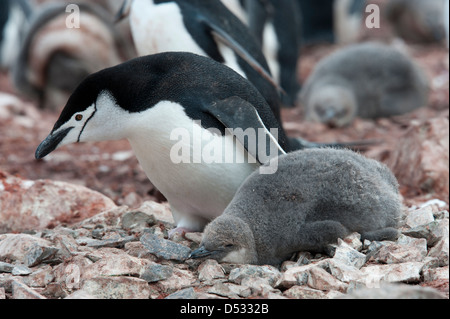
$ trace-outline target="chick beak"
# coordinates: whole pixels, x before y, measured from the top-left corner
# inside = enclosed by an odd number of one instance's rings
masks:
[[[188,258],[191,259],[198,259],[207,257],[213,254],[213,252],[209,251],[203,246],[192,252]]]
[[[35,158],[39,160],[43,158],[55,150],[62,141],[73,128],[74,127],[71,127],[54,134],[50,134],[39,146],[36,151],[35,156]]]

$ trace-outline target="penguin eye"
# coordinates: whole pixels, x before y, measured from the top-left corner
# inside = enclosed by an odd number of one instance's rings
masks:
[[[83,115],[79,114],[75,116],[75,120],[77,121],[81,121],[83,119]]]

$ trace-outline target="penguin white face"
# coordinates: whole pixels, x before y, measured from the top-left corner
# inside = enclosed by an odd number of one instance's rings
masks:
[[[98,96],[96,101],[83,110],[78,111],[69,116],[63,111],[62,117],[69,118],[62,123],[58,122],[49,136],[41,143],[36,152],[36,158],[41,159],[49,154],[58,148],[68,144],[86,142],[95,142],[107,140],[115,140],[123,138],[122,132],[123,122],[123,113],[127,112],[118,107],[112,95],[107,91],[102,91]]]
[[[316,89],[309,100],[307,107],[307,119],[337,127],[342,127],[350,124],[356,115],[357,111],[356,99],[352,93],[346,88],[334,86],[330,86],[324,88]]]

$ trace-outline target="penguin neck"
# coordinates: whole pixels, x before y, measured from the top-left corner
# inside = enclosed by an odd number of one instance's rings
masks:
[[[163,101],[147,110],[133,115],[134,120],[129,122],[129,127],[127,137],[139,162],[151,182],[167,198],[173,209],[195,213],[204,212],[213,216],[201,216],[211,219],[220,215],[229,203],[240,185],[259,165],[245,162],[245,151],[235,146],[235,142],[232,136],[222,136],[210,134],[211,142],[215,149],[224,146],[228,149],[233,148],[236,152],[235,156],[245,164],[228,164],[224,162],[205,163],[202,158],[196,162],[196,148],[195,143],[204,138],[207,132],[186,115],[185,110],[181,105],[167,101]],[[185,145],[184,150],[189,154],[183,154],[179,157],[188,161],[179,162],[173,157],[181,155],[177,148],[180,144]],[[180,140],[177,132],[184,132],[188,134],[188,140]],[[195,130],[199,130],[203,134],[200,138],[196,136]],[[200,154],[202,151],[202,145],[200,141]],[[222,183],[217,183],[218,179]]]

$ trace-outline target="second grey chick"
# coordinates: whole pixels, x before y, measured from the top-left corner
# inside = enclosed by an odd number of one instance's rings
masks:
[[[301,99],[306,111],[306,119],[339,127],[349,125],[355,117],[372,118],[388,117],[406,113],[426,105],[428,97],[428,81],[424,74],[410,58],[390,46],[373,42],[354,45],[341,49],[320,61],[306,82],[301,93]]]
[[[363,240],[390,240],[398,237],[397,222],[400,215],[402,206],[399,194],[397,180],[385,165],[348,150],[317,149],[296,152],[278,157],[278,171],[272,175],[262,175],[258,172],[253,173],[243,184],[224,213],[206,227],[200,248],[191,254],[191,258],[209,258],[224,262],[247,264],[265,264],[278,265],[296,252],[303,251],[321,252],[329,245],[353,232],[361,233]]]

